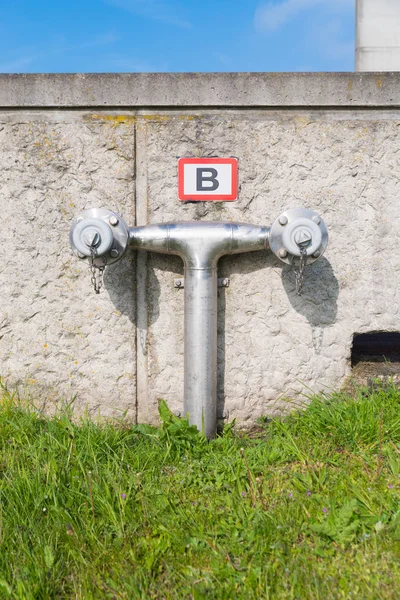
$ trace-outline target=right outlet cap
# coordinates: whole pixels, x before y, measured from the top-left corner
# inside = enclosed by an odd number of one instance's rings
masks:
[[[310,209],[302,208],[288,209],[278,217],[273,224],[270,231],[269,244],[271,249],[279,259],[288,264],[297,264],[300,260],[301,250],[306,250],[307,258],[307,264],[314,262],[324,254],[328,243],[328,233],[327,228],[321,216],[316,212]]]

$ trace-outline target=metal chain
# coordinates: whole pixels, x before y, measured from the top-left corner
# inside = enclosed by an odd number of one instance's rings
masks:
[[[297,295],[301,296],[302,295],[304,280],[304,270],[306,265],[307,259],[307,246],[300,246],[300,261],[299,268],[294,268],[296,287],[296,291]]]
[[[103,285],[103,274],[105,269],[106,263],[102,266],[96,266],[94,262],[97,255],[97,251],[95,247],[92,246],[90,249],[91,254],[90,259],[91,283],[96,294],[99,294],[101,289]],[[104,261],[106,260],[104,256]]]

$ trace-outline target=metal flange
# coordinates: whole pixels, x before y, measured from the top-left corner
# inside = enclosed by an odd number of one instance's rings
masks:
[[[299,208],[288,210],[281,214],[275,221],[270,229],[269,244],[271,249],[278,258],[287,264],[296,265],[300,264],[300,257],[302,252],[307,255],[307,264],[311,264],[320,258],[325,251],[328,243],[328,232],[325,224],[320,215],[311,209]]]
[[[100,267],[114,263],[121,259],[125,253],[129,242],[129,233],[127,225],[121,217],[116,213],[107,209],[99,209],[95,208],[86,210],[76,216],[72,222],[70,230],[70,244],[73,251],[78,257],[82,259],[89,258],[92,254],[92,248],[94,248],[96,255],[94,259],[94,265]]]

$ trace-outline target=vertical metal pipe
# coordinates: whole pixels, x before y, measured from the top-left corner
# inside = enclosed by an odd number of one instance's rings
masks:
[[[214,437],[216,432],[217,418],[217,273],[216,266],[209,268],[197,269],[185,265],[185,304],[184,327],[184,414],[189,416],[190,423],[195,425],[208,438]]]
[[[217,262],[222,255],[266,249],[268,246],[269,228],[239,223],[215,222],[193,223],[172,223],[149,225],[129,229],[131,246],[137,249],[180,255],[184,262],[184,287],[185,299],[184,322],[184,414],[189,417],[189,422],[195,425],[208,439],[216,435],[217,415]]]

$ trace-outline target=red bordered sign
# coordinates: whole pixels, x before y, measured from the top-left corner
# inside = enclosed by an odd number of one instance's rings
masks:
[[[237,199],[238,193],[238,160],[235,158],[181,158],[178,162],[178,198],[182,201],[233,201]]]

